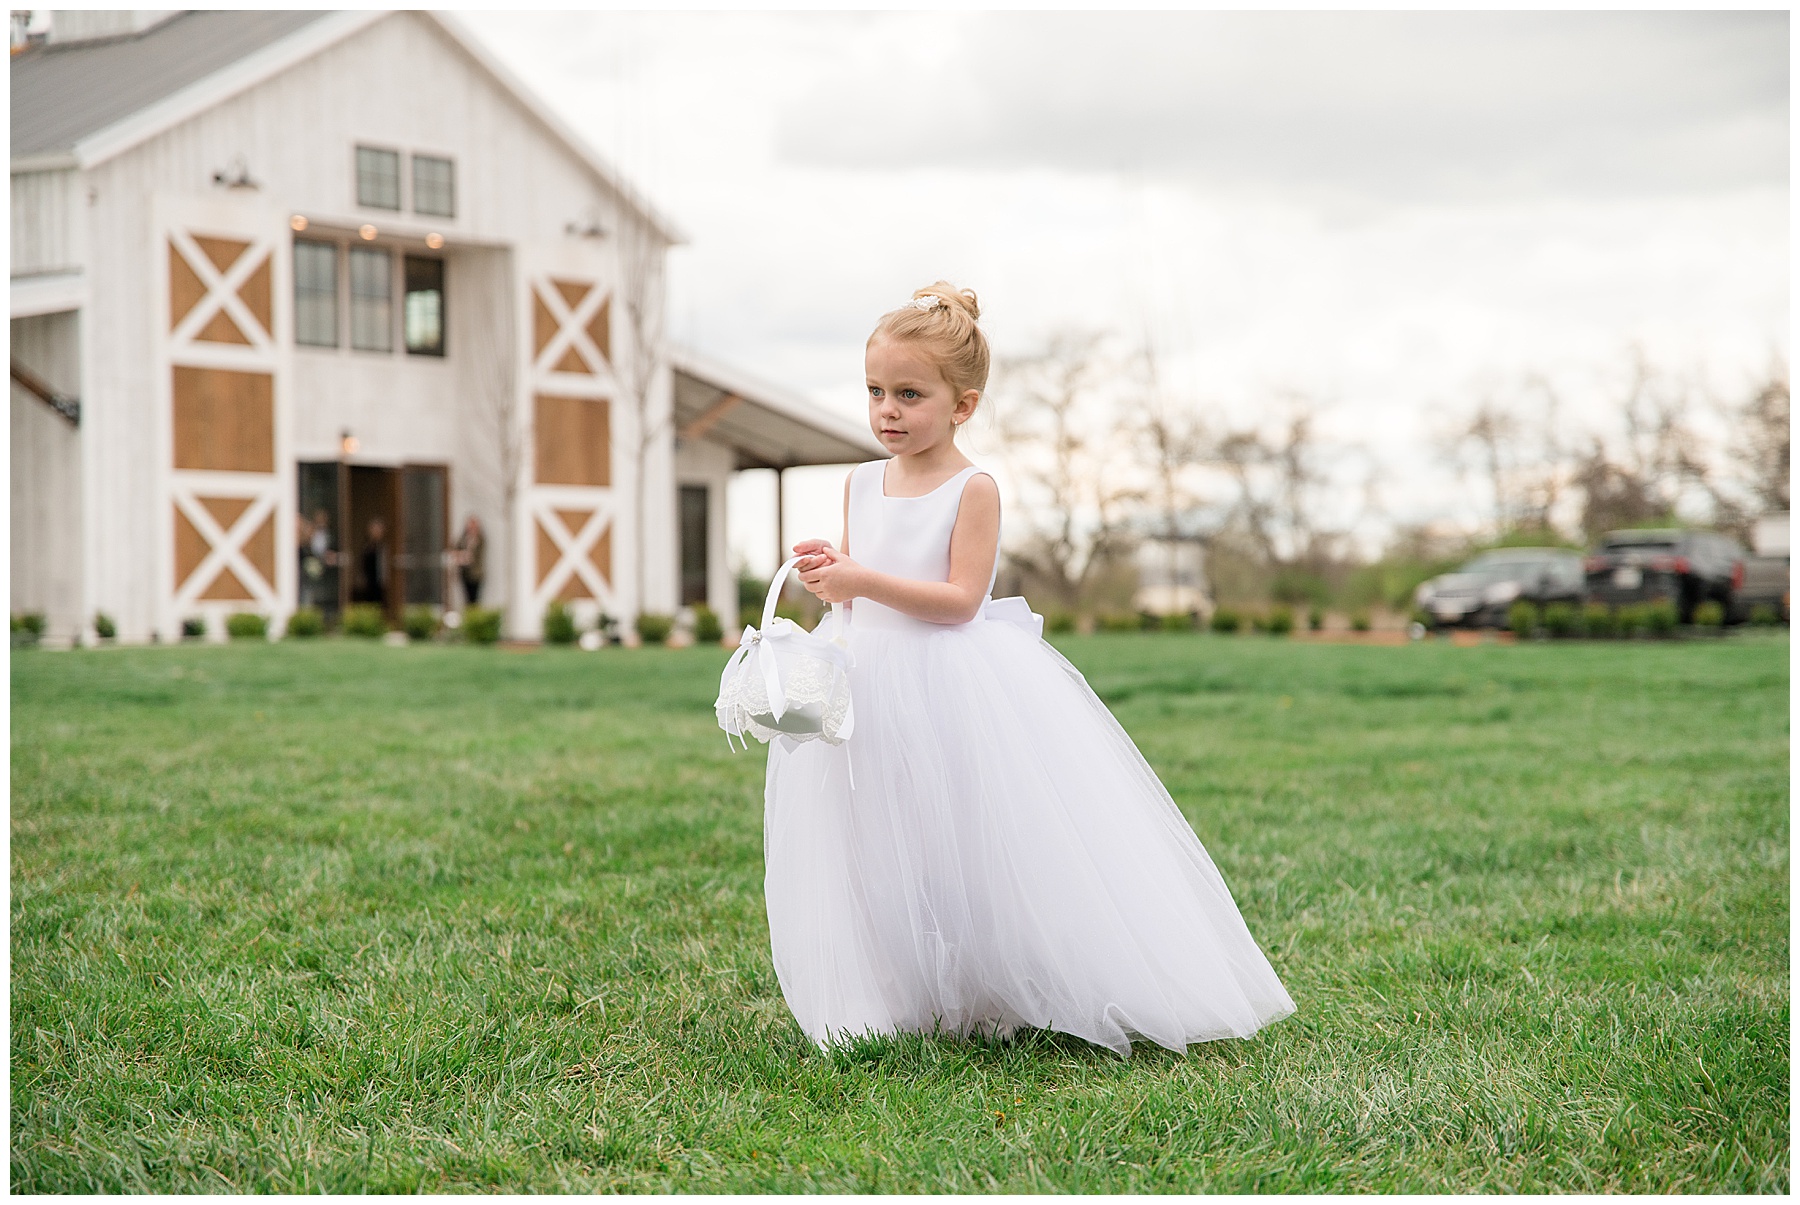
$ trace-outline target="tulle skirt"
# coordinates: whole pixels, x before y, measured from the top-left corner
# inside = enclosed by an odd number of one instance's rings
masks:
[[[852,627],[854,735],[841,747],[818,742],[770,745],[766,786],[766,895],[775,966],[786,1000],[804,1032],[821,1045],[848,1036],[906,1031],[1007,1036],[1022,1026],[1061,1030],[1128,1055],[1134,1037],[1183,1051],[1188,1043],[1248,1035],[1295,1010],[1292,1001],[1250,933],[1212,860],[1136,747],[1076,669],[1050,645],[1010,622],[979,621],[956,627],[910,630]]]

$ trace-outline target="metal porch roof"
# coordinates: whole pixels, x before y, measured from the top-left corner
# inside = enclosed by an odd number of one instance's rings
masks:
[[[888,455],[868,430],[808,402],[685,348],[673,351],[675,423],[683,438],[706,438],[733,448],[736,468],[784,469],[796,466],[856,463]]]

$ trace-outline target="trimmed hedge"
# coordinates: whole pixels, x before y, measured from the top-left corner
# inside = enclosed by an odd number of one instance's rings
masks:
[[[547,644],[566,645],[574,643],[579,635],[576,621],[564,602],[557,600],[551,602],[546,609],[542,622],[542,638]]]
[[[307,606],[297,609],[289,619],[286,629],[287,638],[307,639],[321,636],[325,629],[323,615],[317,607]]]
[[[498,609],[479,606],[470,606],[463,613],[462,632],[468,641],[475,644],[490,645],[497,643],[501,634],[502,614]]]
[[[422,603],[406,608],[402,620],[402,628],[411,640],[424,641],[432,639],[438,631],[439,623],[439,616],[433,607]]]
[[[381,607],[375,604],[364,603],[350,606],[345,612],[342,621],[342,630],[347,635],[375,639],[382,637],[387,632],[387,622]]]
[[[695,604],[692,609],[694,616],[694,638],[697,643],[706,644],[718,644],[723,638],[723,627],[719,617],[707,604]]]
[[[1508,627],[1520,640],[1529,639],[1534,635],[1539,625],[1539,609],[1536,604],[1528,600],[1517,600],[1508,609]]]

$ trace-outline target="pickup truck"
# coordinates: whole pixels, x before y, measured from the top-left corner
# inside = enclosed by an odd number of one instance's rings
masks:
[[[1753,554],[1745,558],[1742,582],[1734,600],[1734,619],[1748,619],[1760,605],[1772,608],[1783,623],[1789,622],[1790,573],[1789,558],[1789,514],[1780,513],[1760,516],[1752,526]]]

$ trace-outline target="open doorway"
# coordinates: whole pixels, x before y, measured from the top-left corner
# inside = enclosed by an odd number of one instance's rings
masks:
[[[377,604],[396,625],[406,605],[442,606],[445,599],[448,497],[448,469],[440,465],[377,466],[316,462],[299,464],[300,509],[312,538],[301,554],[301,605],[316,605],[329,614],[355,603]],[[308,549],[317,563],[308,565]]]

